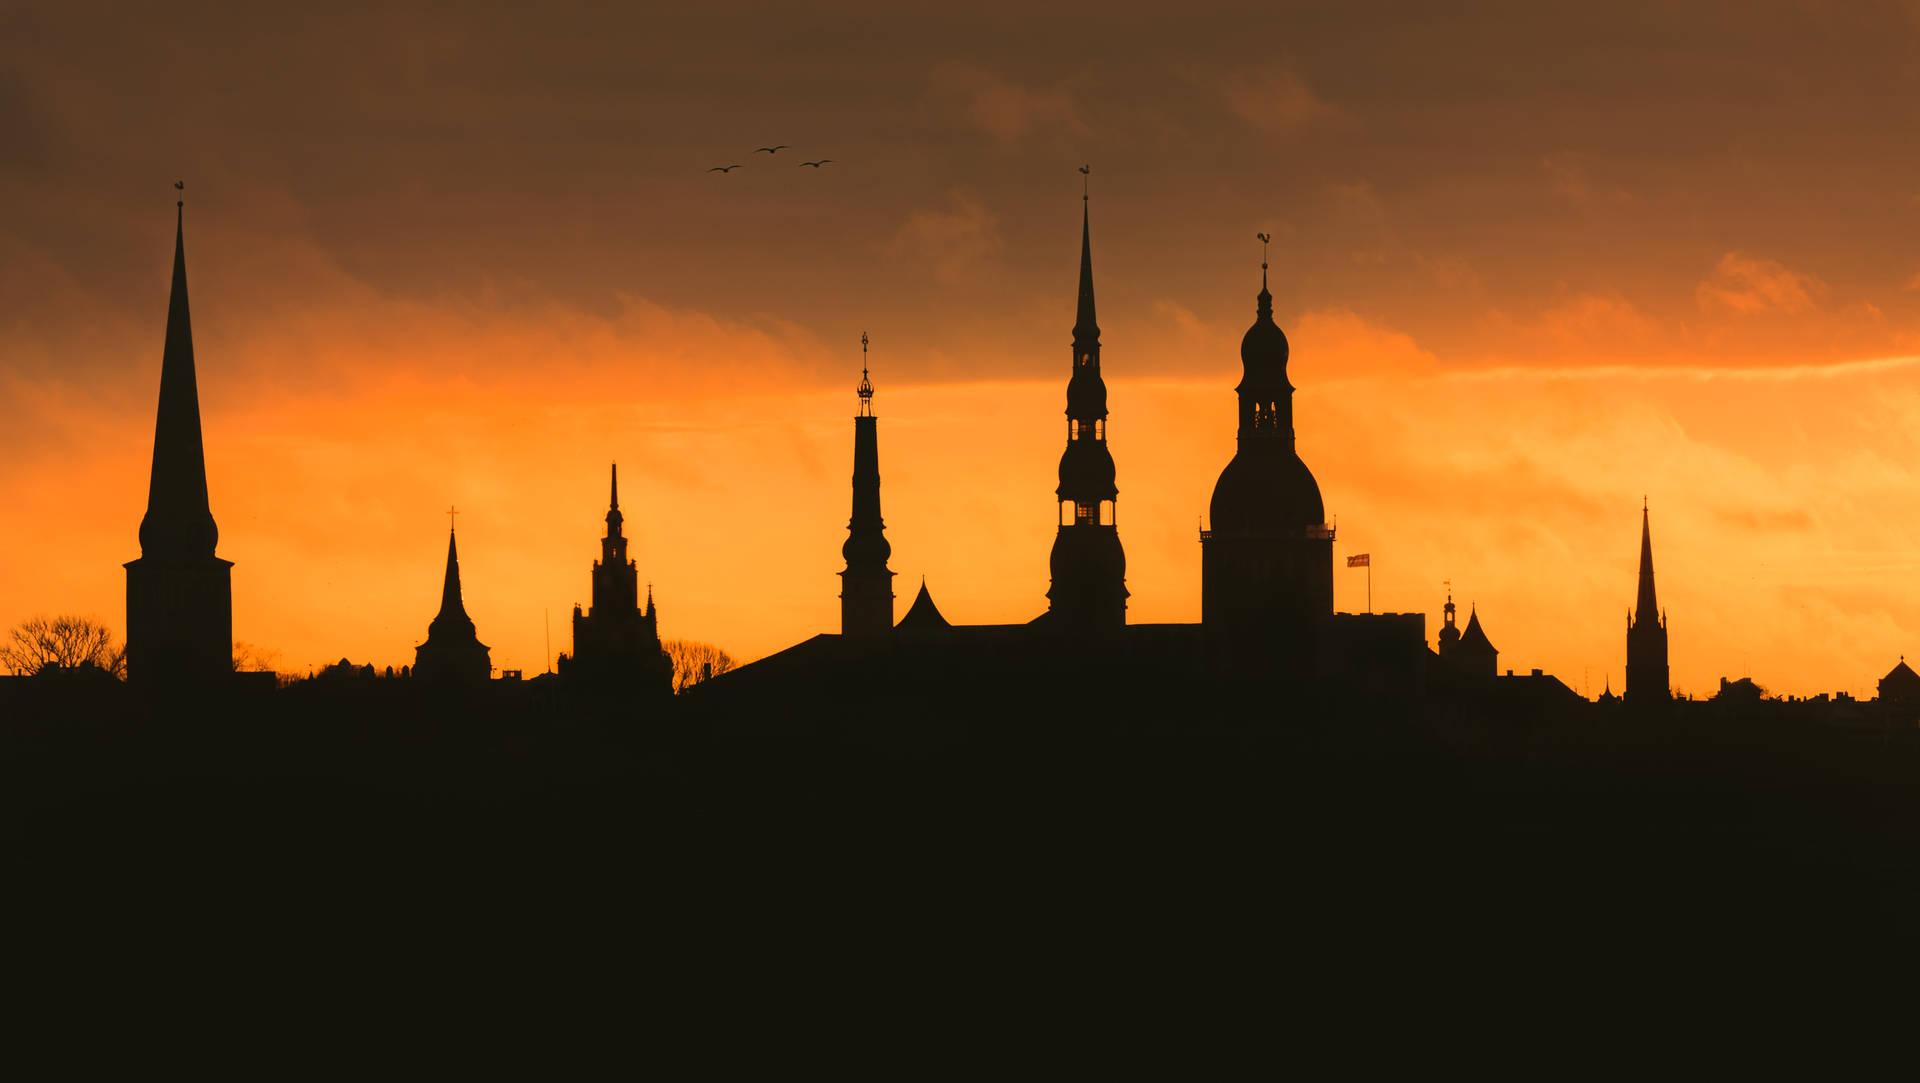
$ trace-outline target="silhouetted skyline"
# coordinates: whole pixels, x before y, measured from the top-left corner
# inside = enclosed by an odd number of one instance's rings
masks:
[[[472,614],[500,667],[544,670],[547,616],[588,601],[577,534],[557,526],[600,502],[594,465],[619,458],[644,506],[691,528],[649,537],[647,565],[677,626],[751,658],[838,623],[837,598],[812,586],[842,566],[847,342],[863,327],[886,345],[889,570],[930,580],[950,619],[989,623],[1031,616],[1033,555],[1060,532],[1029,504],[1057,478],[1062,282],[1079,164],[1092,160],[1101,194],[1101,314],[1125,531],[1129,621],[1193,622],[1202,596],[1192,532],[1234,447],[1217,398],[1237,377],[1253,231],[1273,233],[1273,308],[1294,347],[1301,453],[1340,523],[1334,556],[1371,551],[1379,607],[1431,612],[1451,579],[1521,669],[1538,663],[1590,693],[1627,687],[1619,621],[1636,579],[1629,505],[1647,492],[1661,515],[1661,596],[1675,616],[1671,685],[1698,694],[1749,671],[1779,690],[1865,692],[1920,632],[1912,563],[1915,362],[1920,302],[1903,236],[1915,214],[1898,148],[1910,21],[1893,8],[1458,12],[1446,20],[1201,12],[1110,21],[1028,12],[1016,40],[987,11],[729,27],[689,12],[648,27],[649,64],[605,44],[619,25],[560,6],[533,22],[455,18],[427,30],[396,14],[373,17],[379,49],[342,50],[346,27],[320,20],[289,36],[195,12],[137,13],[106,29],[51,8],[15,14],[6,38],[15,214],[6,227],[0,534],[0,623],[71,609],[122,624],[129,521],[147,507],[166,241],[153,213],[181,177],[196,207],[196,361],[219,559],[236,561],[233,638],[274,646],[300,672],[350,651],[384,665],[409,661],[441,580],[435,509],[459,504]],[[658,91],[723,54],[749,75],[662,99]],[[1335,567],[1334,607],[1360,609],[1361,574]],[[883,27],[892,47],[879,54],[833,28]],[[648,131],[647,140],[586,138],[611,120]],[[790,52],[796,30],[822,34],[817,49]]]

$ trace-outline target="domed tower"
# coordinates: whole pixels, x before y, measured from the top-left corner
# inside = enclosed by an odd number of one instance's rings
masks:
[[[1210,507],[1210,529],[1202,532],[1202,620],[1211,649],[1218,655],[1237,656],[1261,666],[1278,665],[1301,673],[1311,665],[1319,625],[1332,614],[1333,538],[1318,485],[1295,449],[1287,339],[1273,319],[1265,258],[1256,319],[1242,341],[1243,378],[1238,387],[1238,449],[1216,484]]]
[[[1073,362],[1067,394],[1068,442],[1059,466],[1058,498],[1060,511],[1057,536],[1051,554],[1048,620],[1063,627],[1094,630],[1117,630],[1125,625],[1125,556],[1117,532],[1117,491],[1115,465],[1106,442],[1107,392],[1101,375],[1099,333],[1096,321],[1086,197],[1083,192],[1083,231],[1076,322],[1073,329]]]

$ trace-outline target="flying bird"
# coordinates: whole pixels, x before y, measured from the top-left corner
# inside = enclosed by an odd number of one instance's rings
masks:
[[[736,168],[741,168],[738,163],[724,167],[712,167],[706,172],[718,172],[727,173]]]
[[[765,152],[771,154],[777,153],[778,149],[788,149],[788,145],[781,144],[781,145],[758,147],[755,152]]]
[[[829,159],[823,159],[816,161],[803,161],[799,166],[809,166],[816,169],[835,160]]]

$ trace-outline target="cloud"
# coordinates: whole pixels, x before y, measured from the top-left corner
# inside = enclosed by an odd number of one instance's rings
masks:
[[[1541,160],[1541,166],[1547,175],[1550,187],[1558,195],[1581,209],[1591,209],[1605,205],[1623,203],[1631,198],[1628,192],[1617,184],[1596,179],[1588,156],[1578,151],[1562,150],[1548,155]]]
[[[970,124],[1004,143],[1016,143],[1031,135],[1084,137],[1090,132],[1069,82],[1033,89],[1015,83],[987,68],[960,62],[946,62],[935,66],[930,78],[933,97],[956,108]]]
[[[1420,347],[1411,335],[1372,323],[1347,308],[1335,307],[1310,311],[1299,317],[1288,331],[1293,356],[1305,371],[1322,380],[1392,372],[1409,373],[1430,371],[1437,363],[1434,354]]]
[[[1702,309],[1711,311],[1717,308],[1748,315],[1769,312],[1796,314],[1813,309],[1827,290],[1826,284],[1815,276],[1791,270],[1777,261],[1752,257],[1736,251],[1730,251],[1721,257],[1712,274],[1697,286],[1696,295]]]
[[[949,192],[949,207],[942,209],[912,211],[886,244],[888,252],[895,259],[929,266],[940,281],[954,282],[963,278],[973,269],[999,252],[1004,246],[996,215],[967,193],[957,189]]]
[[[1221,82],[1221,92],[1230,111],[1252,126],[1270,134],[1286,134],[1339,115],[1339,111],[1319,97],[1297,72],[1285,67],[1274,67],[1231,76]]]
[[[1914,275],[1904,284],[1903,289],[1907,291],[1920,291],[1920,271],[1916,271]]]

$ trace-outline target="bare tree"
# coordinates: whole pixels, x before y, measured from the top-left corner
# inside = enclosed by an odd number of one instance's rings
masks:
[[[23,622],[11,630],[8,640],[0,645],[0,666],[17,675],[31,675],[49,667],[68,669],[90,664],[122,679],[125,674],[124,645],[115,645],[110,627],[88,617],[63,615],[54,617],[38,616]]]
[[[724,650],[710,643],[677,639],[663,641],[662,646],[671,658],[673,669],[673,690],[677,694],[711,676],[717,676],[734,668],[736,663]]]
[[[232,665],[235,672],[257,672],[276,671],[281,659],[279,652],[243,641],[233,642],[232,655]]]

